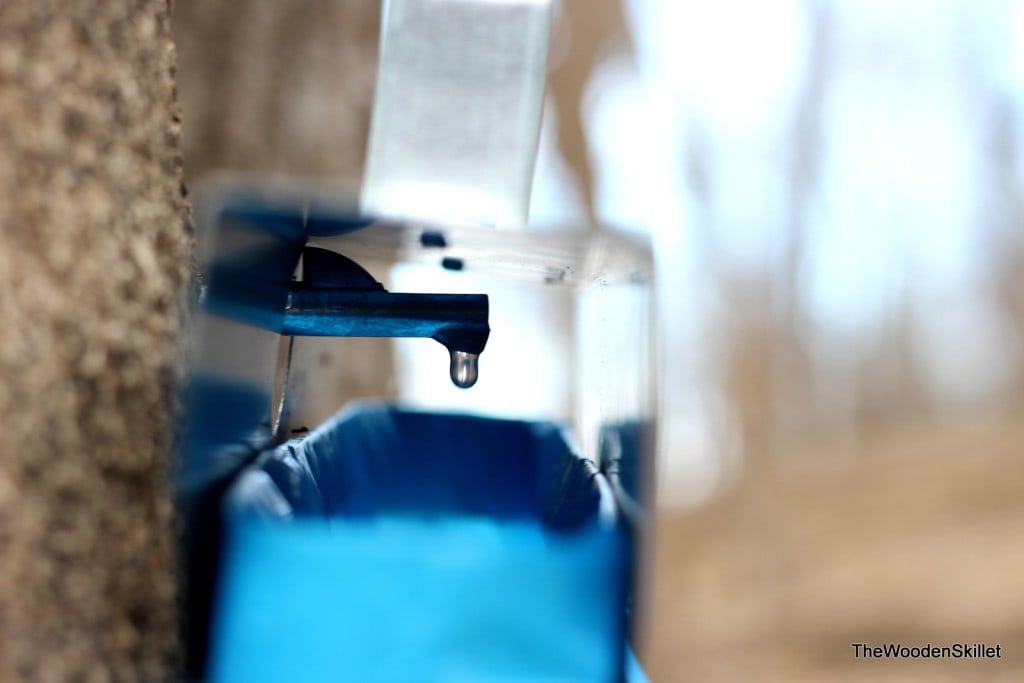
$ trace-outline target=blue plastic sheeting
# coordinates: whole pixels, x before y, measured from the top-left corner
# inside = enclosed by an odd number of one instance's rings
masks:
[[[259,387],[205,373],[195,373],[190,378],[187,397],[189,409],[185,425],[178,479],[179,490],[187,494],[193,494],[236,474],[270,439],[269,415],[272,397],[269,392]]]
[[[649,683],[649,680],[635,656],[631,648],[627,648],[626,658],[626,668],[625,679],[626,683]]]
[[[365,407],[349,411],[301,441],[285,445],[240,477],[228,496],[228,541],[210,673],[213,681],[610,681],[621,681],[624,670],[626,544],[604,481],[589,462],[577,457],[553,425]]]
[[[639,502],[648,498],[644,489],[643,473],[645,469],[643,459],[644,455],[648,450],[648,441],[651,437],[652,426],[648,423],[639,421],[628,421],[603,426],[600,432],[599,449],[603,471],[616,490],[620,501],[627,499],[630,504],[640,508]]]
[[[339,525],[307,519],[290,525],[250,522],[237,525],[226,569],[228,576],[211,672],[213,681],[467,681],[615,681],[622,644],[614,592],[618,579],[614,544],[608,544],[604,533],[594,527],[571,538],[551,538],[535,525],[478,519],[419,520],[384,518],[369,522]]]

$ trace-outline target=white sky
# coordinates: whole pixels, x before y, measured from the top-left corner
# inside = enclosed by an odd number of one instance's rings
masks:
[[[988,97],[1008,97],[1019,108],[1024,90],[1024,2],[961,0],[836,0],[824,4],[832,19],[832,57],[823,99],[819,178],[800,208],[808,222],[808,253],[798,272],[799,292],[812,326],[810,343],[825,373],[841,377],[843,358],[861,340],[868,345],[908,295],[913,299],[916,354],[929,389],[945,401],[969,400],[998,390],[1008,374],[1001,369],[1017,360],[1019,345],[997,308],[983,302],[990,252],[985,225]],[[594,162],[597,213],[608,221],[651,231],[666,266],[663,285],[675,294],[664,314],[672,348],[686,349],[671,356],[664,377],[674,388],[667,396],[663,477],[674,490],[685,479],[700,496],[728,456],[728,419],[722,414],[714,350],[714,311],[725,303],[711,290],[700,245],[712,243],[730,269],[758,268],[778,259],[792,209],[790,167],[796,111],[809,68],[813,3],[794,0],[773,1],[625,0],[638,52],[635,60],[613,56],[599,68],[590,85],[584,111]],[[542,158],[535,190],[547,212],[558,213],[558,187],[572,187],[550,154]],[[687,150],[695,147],[703,153],[706,191],[697,192],[687,177]]]

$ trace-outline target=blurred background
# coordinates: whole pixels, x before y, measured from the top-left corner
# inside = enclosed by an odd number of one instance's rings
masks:
[[[1024,373],[1021,365],[1024,306],[1024,4],[1005,0],[778,0],[771,2],[664,0],[563,0],[556,3],[547,101],[530,213],[533,228],[600,221],[651,234],[660,268],[663,395],[656,524],[644,662],[654,681],[820,680],[1020,680],[1024,675]],[[358,193],[375,76],[380,4],[372,0],[178,0],[174,3],[186,176],[190,183],[215,168],[327,179]],[[855,661],[851,642],[1000,643],[1005,656],[999,661]],[[361,367],[342,368],[339,382],[373,391]]]

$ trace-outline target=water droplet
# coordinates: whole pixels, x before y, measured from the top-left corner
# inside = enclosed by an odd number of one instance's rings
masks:
[[[478,378],[478,354],[475,354],[457,350],[450,350],[450,378],[455,385],[461,388],[468,388],[474,385]]]

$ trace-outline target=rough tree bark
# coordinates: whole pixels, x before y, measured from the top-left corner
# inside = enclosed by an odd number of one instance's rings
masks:
[[[0,5],[0,623],[0,681],[156,681],[173,679],[177,634],[173,515],[168,483],[190,243],[183,195],[168,5],[162,2],[101,0],[67,3],[56,0],[4,0]]]

